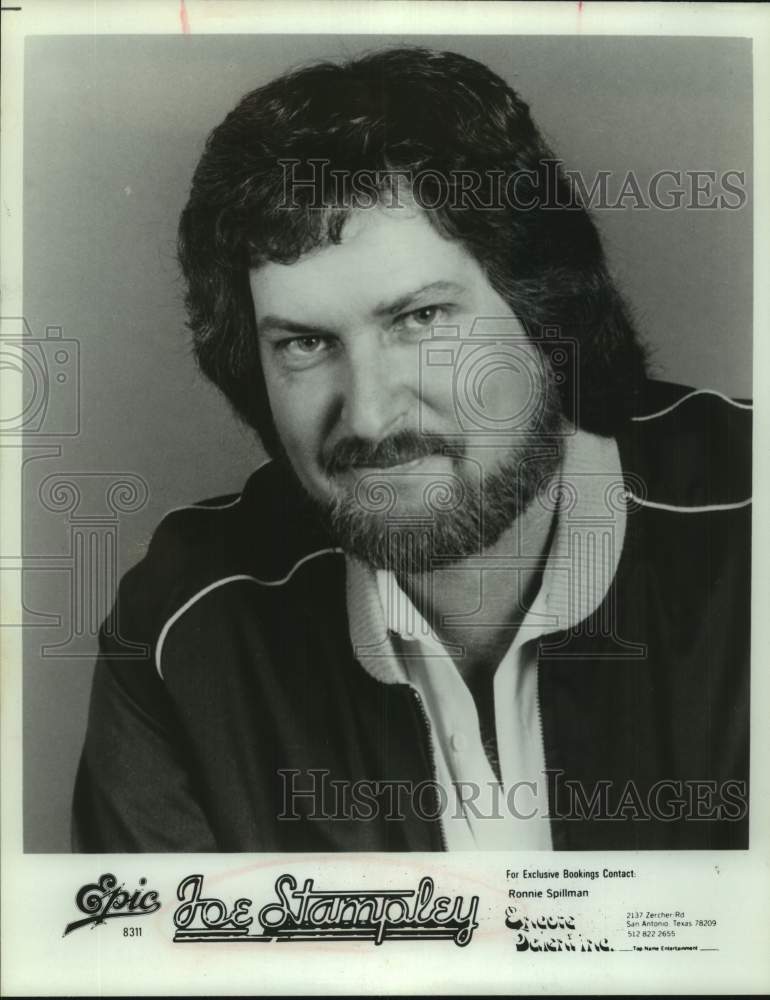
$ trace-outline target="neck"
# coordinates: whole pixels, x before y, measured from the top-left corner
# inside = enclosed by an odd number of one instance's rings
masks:
[[[495,544],[485,549],[482,555],[465,558],[449,567],[434,569],[431,573],[399,575],[398,582],[437,635],[450,650],[461,672],[467,674],[483,664],[494,668],[513,639],[539,589],[555,523],[554,512],[536,500],[521,514]]]

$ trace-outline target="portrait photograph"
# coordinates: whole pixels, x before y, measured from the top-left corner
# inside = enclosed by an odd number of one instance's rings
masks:
[[[16,473],[2,512],[16,526],[3,551],[5,652],[18,668],[4,688],[19,772],[6,789],[6,856],[53,867],[59,949],[84,949],[97,936],[129,962],[127,935],[174,953],[157,964],[163,993],[188,984],[181,959],[218,939],[213,968],[247,974],[236,940],[291,940],[331,976],[348,949],[358,965],[343,993],[362,988],[388,950],[428,948],[428,965],[400,988],[539,988],[535,964],[519,977],[483,971],[485,953],[532,963],[542,951],[602,951],[623,983],[638,952],[654,949],[676,993],[689,973],[724,984],[740,949],[730,916],[763,892],[750,873],[766,843],[765,681],[758,678],[762,518],[754,517],[761,460],[760,249],[766,241],[756,158],[767,146],[756,81],[758,39],[718,18],[699,34],[696,12],[655,32],[646,23],[622,33],[598,26],[593,4],[555,4],[553,26],[537,31],[534,4],[469,4],[458,20],[422,4],[349,4],[363,16],[325,21],[340,4],[311,3],[302,29],[270,4],[180,3],[118,15],[116,4],[97,4],[100,28],[30,20],[12,53],[20,118],[6,176],[23,208],[2,318],[4,460]],[[303,988],[259,947],[272,990]],[[449,968],[467,969],[446,986],[437,952],[451,950]]]

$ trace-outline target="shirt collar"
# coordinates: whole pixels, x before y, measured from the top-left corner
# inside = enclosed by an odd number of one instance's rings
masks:
[[[626,525],[625,489],[617,443],[613,438],[603,438],[579,429],[565,439],[564,457],[554,497],[556,523],[539,592],[534,603],[544,622],[535,635],[529,628],[523,638],[529,639],[574,627],[589,616],[603,601],[615,576],[624,541]],[[375,572],[353,557],[347,556],[347,600],[351,639],[356,657],[376,679],[387,682],[405,682],[405,672],[394,653],[389,632],[428,643],[437,642],[426,622],[388,570]]]

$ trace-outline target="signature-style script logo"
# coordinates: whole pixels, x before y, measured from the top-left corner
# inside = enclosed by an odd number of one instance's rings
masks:
[[[422,877],[416,889],[382,890],[342,890],[316,889],[314,879],[306,879],[301,889],[291,874],[280,875],[274,884],[277,900],[262,906],[257,915],[262,933],[251,933],[254,922],[251,898],[239,898],[231,905],[204,892],[202,875],[190,875],[179,884],[177,895],[181,904],[174,913],[175,942],[213,941],[249,941],[368,940],[379,946],[385,940],[450,940],[461,947],[468,945],[477,926],[479,896],[472,896],[467,904],[463,897],[436,896],[432,878]]]
[[[83,885],[75,896],[75,903],[79,911],[87,916],[71,922],[65,927],[64,935],[90,924],[95,927],[109,919],[120,917],[125,918],[147,915],[158,910],[161,904],[156,890],[144,890],[147,881],[144,877],[139,879],[139,888],[130,893],[112,873],[104,873],[96,882]]]

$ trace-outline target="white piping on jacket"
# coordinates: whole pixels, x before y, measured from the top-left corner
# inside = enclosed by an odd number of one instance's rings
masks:
[[[708,389],[698,389],[682,397],[669,406],[655,413],[639,416],[632,417],[631,421],[641,422],[657,418],[671,412],[684,402],[694,396],[702,394],[713,395],[718,397],[737,408],[748,410],[753,410],[753,405],[739,402],[731,398],[716,390]]]
[[[229,509],[239,504],[243,498],[241,493],[235,499],[224,504],[218,505],[197,504],[183,505],[166,511],[162,518],[164,519],[174,513],[187,510],[206,511],[217,511]]]
[[[752,496],[743,501],[732,503],[698,506],[686,507],[679,506],[642,499],[629,491],[626,495],[628,499],[642,506],[659,510],[681,513],[697,513],[737,509],[745,507],[752,503]]]
[[[216,511],[229,509],[239,504],[242,499],[242,492],[235,499],[224,504],[216,505],[208,505],[204,503],[184,505],[169,510],[163,515],[163,519],[168,516],[174,513],[185,510]],[[271,458],[267,458],[258,466],[254,470],[254,474],[273,461]]]
[[[299,568],[307,562],[321,555],[343,553],[341,548],[327,548],[310,553],[298,560],[284,577],[277,580],[265,580],[246,574],[237,574],[217,580],[208,585],[188,599],[166,622],[160,632],[156,646],[155,663],[158,674],[162,680],[161,656],[164,643],[170,629],[196,602],[214,590],[229,583],[241,581],[249,581],[265,587],[273,587],[280,586],[288,582]]]

